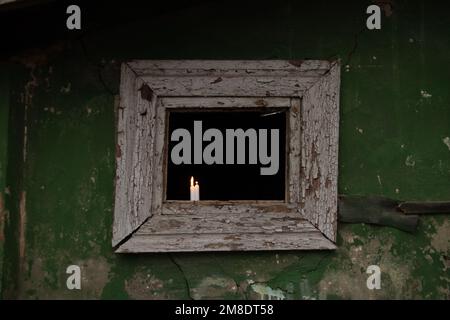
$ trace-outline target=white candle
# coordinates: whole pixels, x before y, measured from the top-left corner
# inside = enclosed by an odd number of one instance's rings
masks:
[[[190,199],[191,201],[195,201],[195,190],[194,181],[194,177],[191,177],[190,182]]]
[[[195,193],[195,200],[198,201],[200,200],[200,188],[197,180],[195,183],[194,189]]]
[[[194,177],[191,177],[190,182],[190,200],[193,201],[199,201],[200,199],[200,194],[198,181],[195,182],[195,186],[194,183]]]

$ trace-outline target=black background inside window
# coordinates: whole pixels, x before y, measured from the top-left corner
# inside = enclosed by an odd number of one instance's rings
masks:
[[[167,176],[166,199],[171,200],[190,200],[190,177],[194,176],[200,187],[200,200],[285,200],[285,165],[286,131],[286,112],[265,111],[226,111],[222,112],[212,111],[172,111],[169,115],[169,145],[167,157]],[[258,154],[258,164],[248,165],[248,142],[246,138],[246,164],[236,164],[236,142],[235,146],[235,165],[225,164],[226,151],[225,146],[225,129],[245,129],[254,128],[258,134],[258,129],[268,129],[268,155],[272,151],[270,140],[270,129],[279,129],[279,169],[275,175],[260,175],[260,168],[268,166],[260,163]],[[223,153],[224,159],[224,164],[193,164],[194,150],[194,121],[202,121],[202,133],[211,128],[216,128],[222,132],[224,149]],[[170,157],[172,149],[179,141],[170,142],[170,138],[173,131],[178,128],[187,129],[191,134],[191,164],[174,165]],[[203,143],[202,151],[211,142],[207,141]]]

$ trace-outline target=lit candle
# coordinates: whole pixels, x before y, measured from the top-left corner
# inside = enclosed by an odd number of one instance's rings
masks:
[[[195,196],[195,200],[198,201],[200,200],[200,191],[198,181],[196,181],[195,184],[194,188]]]
[[[191,201],[195,201],[195,190],[194,181],[194,177],[192,176],[190,180],[190,199]]]
[[[190,200],[193,201],[199,201],[200,195],[199,186],[198,181],[195,181],[195,186],[194,183],[194,177],[191,177],[190,182]]]

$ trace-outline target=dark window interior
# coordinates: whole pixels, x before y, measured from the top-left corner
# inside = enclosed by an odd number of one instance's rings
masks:
[[[204,110],[190,110],[170,111],[168,121],[168,143],[166,189],[166,200],[190,200],[189,180],[193,175],[200,186],[200,200],[285,200],[286,134],[286,110],[265,110],[251,109],[251,111],[218,111]],[[173,147],[180,142],[171,142],[170,138],[173,131],[178,128],[187,129],[191,134],[191,153],[193,159],[194,145],[194,121],[202,121],[203,132],[210,128],[219,129],[223,134],[223,144],[225,149],[225,129],[245,129],[254,128],[258,133],[258,129],[268,129],[268,151],[272,150],[270,142],[270,129],[279,129],[279,168],[277,173],[273,175],[260,175],[260,168],[267,165],[260,164],[258,156],[258,164],[243,164],[214,164],[210,165],[204,164],[183,164],[175,165],[171,160],[170,154]],[[248,141],[246,141],[246,149],[248,158]],[[203,142],[203,148],[210,142]],[[226,152],[224,149],[224,161]]]

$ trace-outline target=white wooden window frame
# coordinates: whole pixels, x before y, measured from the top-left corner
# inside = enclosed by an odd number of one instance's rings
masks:
[[[335,249],[337,216],[338,138],[340,71],[339,61],[306,60],[302,61],[187,61],[144,60],[123,63],[121,70],[120,101],[117,112],[117,137],[115,202],[112,245],[117,253],[198,251]],[[219,108],[224,111],[242,108],[286,108],[288,113],[286,131],[286,201],[202,201],[198,202],[165,200],[165,177],[168,134],[167,115],[172,108]]]

